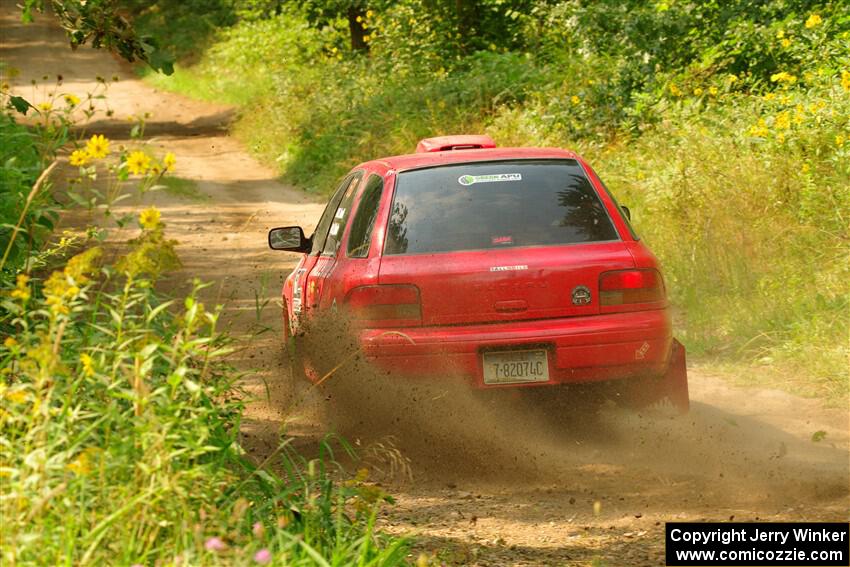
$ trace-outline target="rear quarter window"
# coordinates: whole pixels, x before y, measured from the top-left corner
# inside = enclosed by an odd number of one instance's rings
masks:
[[[334,216],[338,209],[340,202],[353,182],[355,184],[360,179],[362,174],[358,171],[345,177],[336,190],[326,206],[314,232],[312,238],[312,247],[309,254],[312,256],[317,256],[323,251],[326,241]]]
[[[389,255],[432,253],[530,246],[562,245],[619,240],[618,235],[604,206],[576,160],[514,160],[507,161],[455,164],[399,173],[396,184],[384,253]]]
[[[343,234],[344,228],[346,225],[351,212],[354,196],[362,175],[358,174],[352,178],[347,187],[331,220],[329,229],[321,254],[324,256],[335,256],[338,250]]]
[[[346,250],[348,257],[363,258],[368,256],[372,234],[383,192],[384,185],[382,176],[372,174],[368,179],[353,219]]]

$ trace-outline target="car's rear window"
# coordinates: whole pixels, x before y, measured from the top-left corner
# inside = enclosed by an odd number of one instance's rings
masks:
[[[396,185],[384,254],[414,254],[529,246],[557,245],[618,240],[618,235],[605,209],[576,160],[516,160],[510,161],[468,163],[401,172]]]

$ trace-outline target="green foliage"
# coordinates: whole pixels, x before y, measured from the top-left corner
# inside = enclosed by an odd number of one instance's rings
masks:
[[[7,276],[0,276],[0,281],[8,280],[8,275],[23,265],[32,251],[40,249],[43,242],[52,230],[56,219],[56,209],[55,202],[48,191],[33,191],[34,186],[45,164],[37,144],[38,139],[32,131],[18,124],[8,115],[0,113],[0,255],[5,255],[4,265],[0,269],[5,269]]]
[[[155,564],[181,561],[193,564],[252,564],[254,554],[263,550],[289,565],[313,565],[327,559],[335,564],[392,565],[401,563],[407,551],[402,540],[389,541],[373,532],[376,507],[388,497],[361,476],[345,484],[334,483],[329,441],[317,461],[306,461],[284,443],[266,462],[280,463],[287,473],[282,479],[244,458],[238,442],[242,406],[233,371],[222,362],[229,350],[227,338],[217,332],[219,309],[208,310],[198,297],[199,283],[183,301],[164,301],[155,291],[148,267],[150,256],[173,256],[157,216],[146,210],[139,222],[146,227],[116,267],[100,266],[101,250],[95,247],[78,254],[43,280],[19,275],[14,287],[2,291],[2,325],[14,329],[1,344],[2,378],[0,382],[0,514],[4,519],[4,535],[0,549],[4,562],[16,564]]]
[[[116,53],[124,59],[131,62],[138,60],[145,62],[153,69],[168,74],[173,73],[173,57],[167,52],[159,48],[157,39],[151,36],[137,34],[133,25],[121,15],[117,0],[49,0],[50,10],[67,34],[71,47],[75,49],[88,43],[94,48],[105,48]],[[45,0],[25,0],[21,7],[24,21],[31,21],[33,11],[45,12]]]
[[[850,149],[844,140],[849,129],[850,98],[833,78],[805,91],[789,91],[766,102],[762,96],[731,95],[705,108],[695,101],[670,108],[665,121],[634,141],[584,151],[621,202],[631,206],[635,226],[662,261],[673,301],[681,313],[678,331],[692,353],[781,365],[805,376],[814,384],[799,389],[839,399],[848,388],[846,367],[848,323],[848,268],[845,243],[848,239],[846,211],[850,208]],[[788,127],[777,127],[776,115],[790,116]]]
[[[199,300],[200,282],[186,298],[167,300],[154,289],[160,275],[179,266],[175,241],[167,238],[159,211],[152,207],[139,214],[140,236],[127,242],[122,256],[110,266],[102,266],[103,250],[95,245],[62,262],[71,250],[105,236],[103,229],[89,227],[86,238],[68,233],[52,239],[51,210],[77,203],[102,214],[104,224],[123,226],[135,217],[114,218],[114,204],[128,197],[134,185],[139,194],[157,188],[188,191],[193,187],[168,180],[177,160],[171,152],[156,157],[141,141],[143,119],[134,127],[133,143],[118,146],[100,134],[69,142],[77,109],[90,119],[97,96],[90,93],[84,101],[60,90],[61,79],[46,101],[24,109],[33,113],[33,127],[17,125],[13,108],[0,115],[0,209],[4,252],[0,268],[0,516],[4,519],[0,558],[10,564],[255,564],[266,559],[293,565],[337,564],[394,565],[404,562],[407,543],[373,532],[377,509],[390,498],[363,476],[342,483],[345,473],[333,460],[332,445],[354,453],[343,441],[325,440],[317,460],[307,461],[284,443],[260,465],[247,458],[238,443],[244,393],[237,386],[238,375],[224,363],[230,340],[216,330],[220,307],[210,311]],[[67,153],[69,168],[50,185],[50,177],[59,155]],[[286,471],[281,478],[269,471],[269,466]],[[0,94],[15,106],[5,89]]]
[[[175,56],[183,60],[197,58],[209,44],[209,40],[219,28],[231,25],[236,22],[236,14],[233,1],[227,0],[161,0],[157,2],[150,2],[146,0],[120,0],[120,4],[133,14],[133,26],[141,33],[169,43],[163,46]]]

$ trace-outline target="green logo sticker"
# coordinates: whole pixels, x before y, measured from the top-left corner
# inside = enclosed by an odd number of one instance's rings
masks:
[[[521,181],[522,179],[521,174],[517,173],[510,173],[506,174],[501,174],[479,175],[475,176],[471,175],[465,175],[458,177],[458,183],[464,186],[469,186],[478,183],[503,182],[514,181]]]

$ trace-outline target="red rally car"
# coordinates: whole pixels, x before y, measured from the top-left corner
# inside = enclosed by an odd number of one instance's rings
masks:
[[[352,317],[363,356],[381,369],[403,376],[452,374],[463,376],[474,389],[539,388],[602,381],[618,384],[630,399],[648,403],[667,398],[678,410],[687,411],[689,403],[684,347],[673,338],[670,313],[663,279],[656,258],[630,226],[628,209],[620,206],[590,166],[574,152],[550,148],[498,148],[488,136],[443,136],[420,141],[414,154],[376,159],[353,168],[335,191],[309,239],[300,227],[273,228],[269,233],[269,247],[304,254],[283,286],[284,333],[297,338],[305,320],[325,310],[338,310]]]

